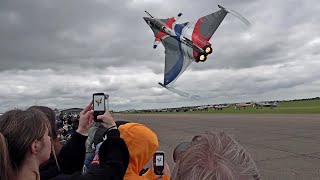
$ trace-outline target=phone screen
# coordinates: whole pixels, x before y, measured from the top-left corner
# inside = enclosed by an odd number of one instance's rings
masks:
[[[94,95],[93,100],[93,110],[96,111],[105,111],[105,95]]]
[[[164,164],[163,158],[164,160],[163,155],[156,155],[156,164],[155,162],[156,166],[163,166]]]

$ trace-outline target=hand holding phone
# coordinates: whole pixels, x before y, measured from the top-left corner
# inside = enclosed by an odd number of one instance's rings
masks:
[[[116,124],[113,118],[108,110],[106,110],[106,111],[103,115],[99,115],[97,118],[101,123],[102,121],[102,125],[107,128],[109,128],[113,126],[116,126]]]
[[[92,102],[90,102],[80,113],[78,129],[76,131],[81,134],[83,135],[87,135],[88,131],[89,128],[91,124],[90,120],[90,116],[91,117],[93,113],[92,106]]]

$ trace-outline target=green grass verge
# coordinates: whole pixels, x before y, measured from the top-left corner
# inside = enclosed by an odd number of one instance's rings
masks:
[[[154,114],[206,114],[210,113],[215,114],[320,114],[320,102],[319,98],[314,100],[290,101],[288,102],[280,102],[278,107],[273,109],[269,107],[263,107],[262,109],[258,109],[254,107],[246,107],[245,109],[241,108],[241,110],[237,110],[233,107],[224,108],[223,110],[218,111],[211,109],[207,111],[203,111],[181,112],[163,112],[151,113]],[[150,113],[127,113],[130,114],[152,114]]]

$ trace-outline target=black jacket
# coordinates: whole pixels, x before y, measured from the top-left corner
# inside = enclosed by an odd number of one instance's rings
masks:
[[[67,174],[72,174],[78,171],[81,171],[84,163],[85,155],[85,144],[87,137],[75,132],[67,144],[63,146],[58,157],[57,158],[60,168],[60,172],[52,155],[47,163],[47,164],[42,167],[40,167],[40,179],[43,180],[47,180],[58,175],[62,173]]]
[[[124,176],[129,163],[129,152],[126,144],[124,140],[120,136],[120,132],[116,129],[114,129],[106,132],[108,138],[104,141],[100,147],[99,152],[99,158],[100,164],[94,169],[83,175],[76,173],[72,175],[61,174],[50,180],[122,180]]]

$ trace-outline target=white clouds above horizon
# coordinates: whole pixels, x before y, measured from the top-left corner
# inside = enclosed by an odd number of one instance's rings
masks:
[[[66,2],[48,1],[31,1],[27,3],[16,1],[4,2],[0,8],[0,90],[0,112],[16,107],[24,107],[35,103],[59,108],[84,107],[92,93],[102,91],[110,94],[110,105],[115,109],[136,109],[180,106],[197,104],[249,101],[254,100],[285,99],[318,96],[320,82],[319,77],[320,38],[319,13],[320,7],[316,0],[303,2],[297,1],[245,1],[241,2],[201,0],[198,4],[194,1],[135,1],[123,0],[115,1],[71,1]],[[247,28],[232,16],[228,15],[211,40],[215,51],[205,63],[194,63],[177,81],[175,87],[180,90],[201,95],[201,100],[189,100],[171,93],[156,84],[163,79],[164,58],[163,47],[154,50],[152,46],[153,41],[152,32],[142,19],[145,10],[149,10],[154,16],[167,17],[173,16],[180,12],[184,14],[179,22],[194,20],[199,17],[218,10],[217,4],[236,10],[250,20],[252,26]]]

